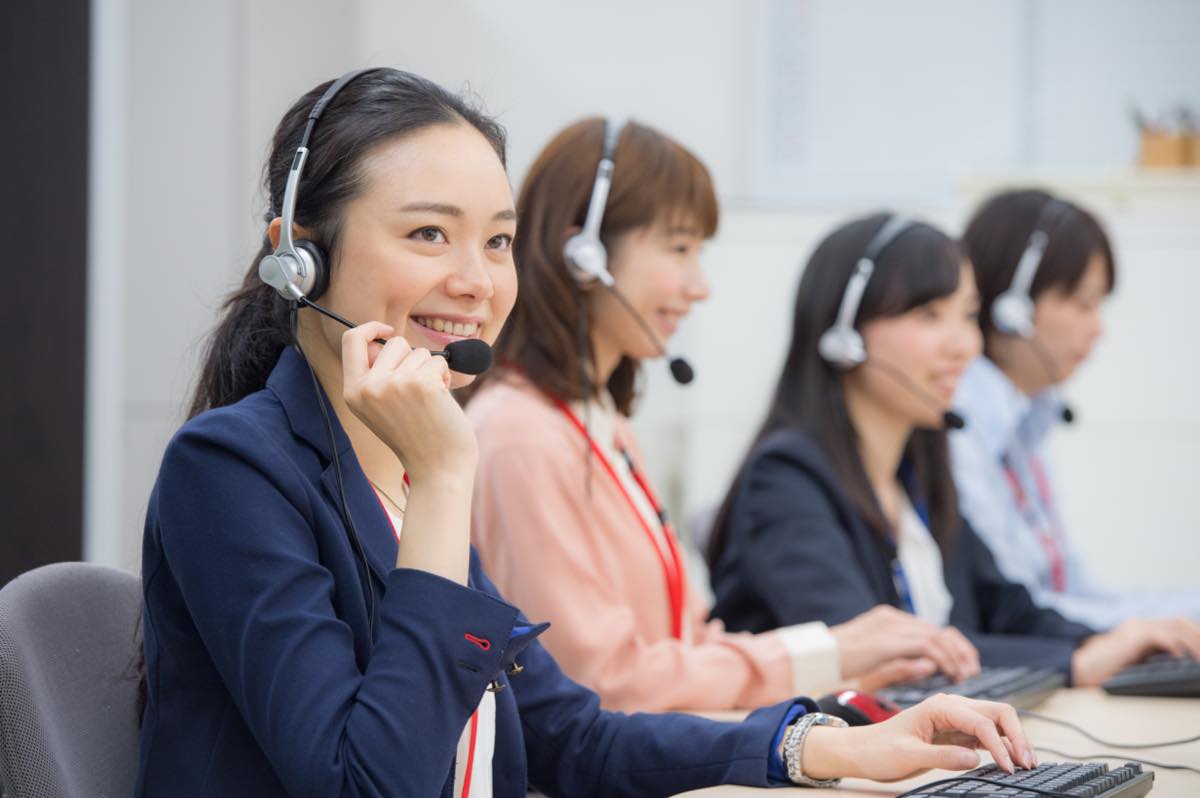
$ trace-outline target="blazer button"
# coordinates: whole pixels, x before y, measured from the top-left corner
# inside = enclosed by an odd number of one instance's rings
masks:
[[[501,692],[507,686],[498,680],[490,682],[486,689],[488,692],[497,693]]]
[[[518,663],[514,661],[513,663],[507,671],[508,675],[513,676],[521,674],[524,670],[523,666]]]

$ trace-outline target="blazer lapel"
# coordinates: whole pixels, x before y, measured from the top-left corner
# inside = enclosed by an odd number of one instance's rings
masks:
[[[347,508],[371,568],[379,580],[384,581],[395,565],[397,543],[388,518],[360,467],[349,440],[337,417],[328,398],[303,357],[295,347],[285,347],[266,384],[281,403],[294,434],[315,449],[327,463],[321,478],[324,491],[340,518],[342,514],[342,491],[339,487],[334,455],[336,449]]]
[[[386,581],[387,576],[395,567],[398,546],[391,522],[361,469],[353,452],[349,451],[344,455],[339,455],[343,484],[350,516],[371,568],[381,582]],[[337,471],[335,464],[331,463],[323,472],[321,480],[324,491],[340,515],[342,511]]]

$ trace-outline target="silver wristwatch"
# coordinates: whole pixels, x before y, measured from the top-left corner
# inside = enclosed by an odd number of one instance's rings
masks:
[[[819,712],[807,712],[791,724],[785,733],[783,744],[783,756],[789,778],[794,784],[812,787],[834,787],[841,781],[840,777],[822,780],[814,779],[803,774],[803,746],[809,730],[814,726],[825,726],[844,727],[849,726],[845,720],[831,715]]]

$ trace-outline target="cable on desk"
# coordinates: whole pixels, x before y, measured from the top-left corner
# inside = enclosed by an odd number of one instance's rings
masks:
[[[986,778],[970,776],[960,776],[940,779],[926,783],[901,794],[896,798],[909,798],[909,796],[921,796],[928,788],[943,786],[957,785],[963,782],[977,782],[1020,790],[1054,798],[1075,798],[1071,793],[1045,790],[1031,786],[1023,786],[1018,784],[1006,785],[996,780]]]
[[[1080,760],[1111,759],[1121,761],[1135,762],[1146,766],[1168,770],[1186,770],[1200,775],[1200,768],[1187,765],[1158,762],[1134,757],[1123,754],[1105,753],[1082,755],[1068,753],[1050,748],[1034,745],[1035,750],[1051,754],[1069,760]],[[1031,789],[1015,785],[1021,789]]]
[[[1144,749],[1175,746],[1200,741],[1200,735],[1179,739],[1148,743],[1123,743],[1105,740],[1094,735],[1078,725],[1062,719],[1027,710],[1018,710],[1018,714],[1023,717],[1039,720],[1064,727],[1073,730],[1086,738],[1106,748]]]

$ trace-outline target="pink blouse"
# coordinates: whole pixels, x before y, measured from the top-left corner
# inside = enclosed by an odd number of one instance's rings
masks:
[[[804,624],[760,635],[726,632],[719,621],[706,621],[708,609],[691,590],[685,590],[682,640],[672,636],[672,616],[662,557],[666,542],[647,537],[647,526],[658,536],[666,533],[618,451],[627,449],[641,474],[646,472],[627,420],[606,403],[572,404],[576,416],[583,420],[619,479],[615,481],[566,412],[524,378],[509,374],[482,389],[466,408],[479,440],[479,461],[472,508],[472,537],[487,572],[503,595],[532,619],[553,623],[541,639],[569,676],[597,692],[606,708],[628,711],[749,708],[768,704],[799,694],[819,695],[837,684],[841,675],[834,638],[822,623]]]

